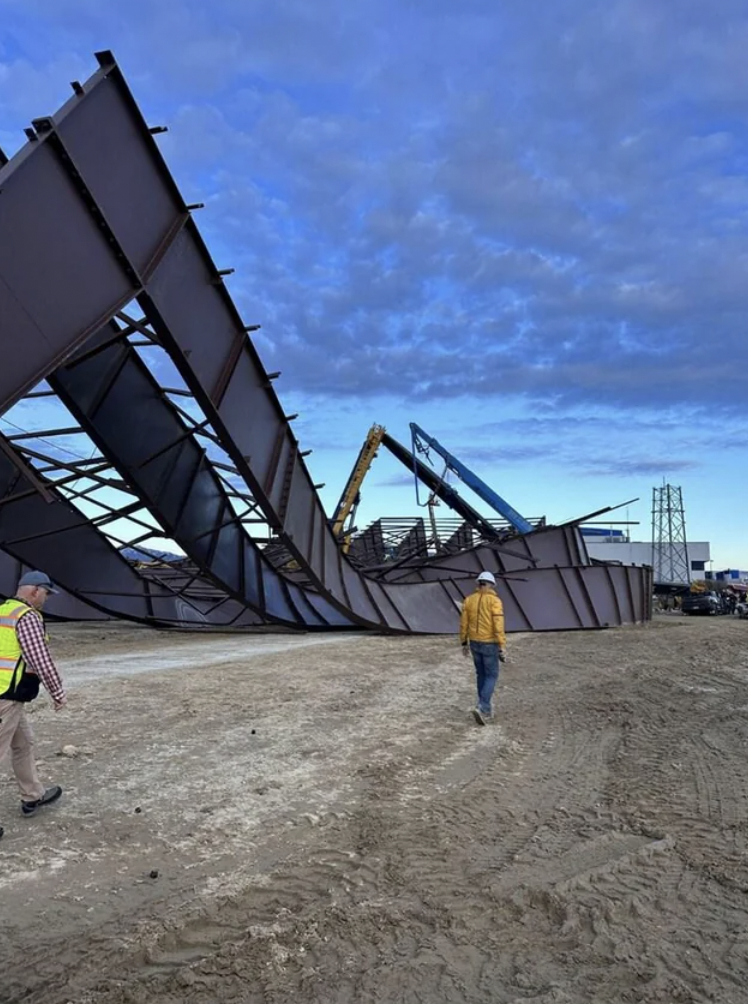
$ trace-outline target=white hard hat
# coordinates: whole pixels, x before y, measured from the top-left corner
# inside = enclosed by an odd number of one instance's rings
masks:
[[[477,580],[479,582],[486,582],[495,585],[496,581],[494,576],[491,572],[487,571],[483,571],[478,575]]]

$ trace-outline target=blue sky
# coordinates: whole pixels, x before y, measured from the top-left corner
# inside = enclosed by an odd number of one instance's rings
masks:
[[[414,419],[486,479],[521,512],[560,520],[638,496],[628,515],[642,523],[634,535],[648,540],[652,489],[665,478],[683,489],[690,538],[711,541],[714,567],[748,567],[746,507],[748,328],[748,6],[744,1],[652,0],[376,0],[214,0],[211,4],[189,0],[0,0],[0,147],[15,153],[31,118],[50,113],[69,96],[68,81],[91,75],[95,49],[113,49],[149,121],[171,129],[159,142],[188,200],[207,203],[198,220],[219,266],[237,268],[228,282],[247,322],[263,324],[256,343],[269,370],[283,370],[276,388],[289,412],[301,412],[296,427],[329,509],[334,505],[371,421],[381,422],[402,441]],[[416,512],[413,488],[394,461],[382,453],[368,478],[359,520]]]

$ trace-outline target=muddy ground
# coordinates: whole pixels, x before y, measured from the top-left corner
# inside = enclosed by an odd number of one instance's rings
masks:
[[[4,1004],[246,1004],[383,1002],[722,1002],[748,1002],[748,623],[721,618],[698,620],[673,615],[640,629],[509,637],[510,660],[501,670],[498,723],[481,729],[471,720],[472,675],[453,640],[325,637],[193,638],[126,628],[52,626],[53,643],[70,683],[70,709],[57,715],[40,699],[33,714],[43,775],[66,788],[63,801],[25,820],[6,765],[0,781],[0,820],[7,830],[0,846],[0,1001]],[[76,757],[56,755],[66,744],[78,748]]]

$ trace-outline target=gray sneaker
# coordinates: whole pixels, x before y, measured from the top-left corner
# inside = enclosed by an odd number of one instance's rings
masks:
[[[486,725],[486,720],[484,715],[480,708],[477,707],[473,709],[473,715],[477,723],[482,726]]]

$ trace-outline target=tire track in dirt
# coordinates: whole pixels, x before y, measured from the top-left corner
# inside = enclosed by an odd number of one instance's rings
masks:
[[[745,1004],[748,973],[748,905],[736,879],[745,860],[748,801],[740,765],[745,746],[742,681],[727,673],[704,673],[702,654],[693,655],[695,632],[689,626],[645,632],[614,632],[523,641],[518,670],[507,669],[501,689],[499,727],[472,728],[456,688],[434,703],[433,717],[399,710],[395,692],[372,692],[359,743],[351,742],[345,804],[331,805],[288,833],[285,848],[230,895],[207,901],[197,892],[189,910],[175,913],[166,932],[162,922],[135,933],[116,961],[110,944],[102,954],[101,981],[91,981],[94,962],[60,998],[34,993],[24,1004],[270,1004],[297,1000],[317,1004],[381,1001],[576,1004],[585,999],[615,1004],[674,1002]],[[728,659],[745,638],[718,624],[704,625],[705,637],[722,639]],[[374,718],[386,722],[389,734],[367,728]],[[325,713],[347,706],[343,697],[325,705]]]
[[[636,910],[651,929],[672,934],[661,942],[663,947],[657,958],[658,973],[651,987],[652,992],[686,994],[695,988],[709,1000],[715,992],[709,985],[718,977],[735,987],[735,971],[721,961],[725,946],[723,876],[714,870],[714,862],[745,869],[743,830],[746,816],[746,787],[742,739],[737,743],[732,724],[725,725],[724,706],[734,700],[734,685],[711,676],[691,678],[687,687],[678,679],[647,681],[654,715],[643,710],[633,730],[624,737],[624,755],[618,759],[617,791],[636,795],[637,813],[629,819],[652,827],[654,819],[672,851],[661,857],[655,870],[635,866],[636,884],[628,890],[636,895]],[[617,881],[609,892],[616,898],[624,891],[616,885],[630,886],[627,868],[613,870]],[[684,714],[683,702],[673,695],[680,690],[691,704],[690,714]],[[736,831],[740,836],[740,858],[734,855]],[[683,917],[698,916],[701,923],[690,925]]]
[[[366,929],[368,964],[380,971],[384,964],[399,971],[411,999],[447,999],[465,985],[461,972],[475,980],[492,956],[474,947],[475,929],[486,923],[484,902],[465,910],[465,889],[501,872],[544,831],[554,833],[550,824],[563,802],[561,818],[586,817],[600,791],[600,772],[616,739],[611,729],[585,735],[571,715],[554,710],[536,718],[521,742],[506,740],[500,727],[472,732],[466,749],[458,749],[435,767],[432,749],[410,757],[407,767],[395,761],[362,768],[367,790],[345,829],[353,851],[323,846],[296,867],[276,873],[267,886],[250,890],[222,914],[226,921],[240,913],[265,949],[262,966],[272,969],[280,956],[285,970],[296,964],[301,986],[320,965],[344,974],[348,958],[356,959],[357,972],[361,972],[361,928]],[[190,980],[183,965],[196,948],[205,952],[196,969],[217,965],[209,939],[200,939],[200,920],[174,947],[154,953],[140,976],[152,993],[172,979]],[[316,919],[323,903],[328,925],[337,914],[341,920],[332,939],[315,943]],[[259,948],[246,935],[234,944],[239,955],[246,957]],[[504,790],[515,809],[503,820],[497,793]],[[389,933],[406,924],[410,942]],[[224,943],[235,936],[236,927],[228,926]],[[340,1001],[353,989],[343,981]]]

